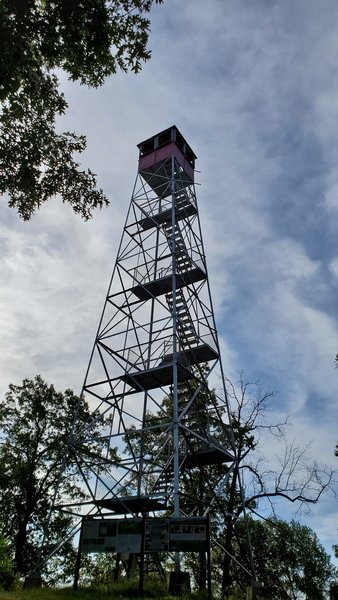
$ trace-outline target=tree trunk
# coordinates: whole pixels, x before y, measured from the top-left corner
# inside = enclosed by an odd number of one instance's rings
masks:
[[[25,483],[26,488],[25,495],[17,499],[16,507],[18,519],[18,526],[17,533],[15,537],[15,556],[14,563],[16,572],[20,573],[24,575],[34,568],[36,564],[27,564],[29,558],[27,554],[27,529],[33,513],[34,511],[34,506],[36,503],[38,498],[34,493],[34,478],[32,472],[29,473]]]
[[[27,542],[27,520],[20,520],[19,522],[17,534],[15,537],[15,560],[14,558],[15,570],[16,572],[22,574],[26,574],[27,570],[26,560],[25,555],[26,546]]]

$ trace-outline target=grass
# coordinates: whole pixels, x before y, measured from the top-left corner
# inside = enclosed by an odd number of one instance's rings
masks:
[[[147,576],[144,581],[144,593],[140,594],[138,590],[138,578],[122,579],[114,583],[103,585],[81,587],[75,592],[72,587],[56,588],[47,587],[27,589],[16,589],[12,591],[0,591],[0,600],[133,600],[137,599],[141,600],[178,600],[178,596],[172,596],[168,594],[166,583],[157,577]],[[206,600],[206,594],[202,592],[196,592],[191,594],[184,594],[180,596],[180,600]]]
[[[162,600],[177,600],[177,596],[175,597],[168,594],[164,587],[157,585],[145,585],[145,593],[140,597],[137,586],[132,582],[122,582],[112,585],[109,589],[87,588],[79,588],[76,592],[71,588],[35,588],[27,590],[4,591],[0,591],[0,600],[109,600],[134,600],[137,598],[142,598],[142,600],[154,600],[158,598]],[[185,597],[194,600],[194,594]],[[183,595],[180,600],[185,600]]]
[[[118,590],[100,590],[92,588],[80,589],[76,592],[68,588],[59,589],[45,588],[40,589],[22,590],[11,591],[5,592],[0,590],[0,600],[107,600],[108,598],[111,600],[134,600],[137,596],[137,590],[134,591],[130,588],[130,596],[126,589],[122,595]],[[143,595],[143,600],[154,600],[154,596]],[[172,596],[162,596],[157,596],[163,600],[171,600]]]

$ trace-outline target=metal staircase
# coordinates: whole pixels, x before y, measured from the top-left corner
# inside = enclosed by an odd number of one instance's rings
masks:
[[[175,222],[174,229],[172,225],[169,221],[163,223],[162,227],[172,253],[176,260],[176,272],[182,274],[188,271],[192,268],[192,262],[187,251],[181,232],[178,222]]]
[[[176,291],[176,308],[177,328],[177,332],[180,349],[185,350],[197,345],[199,340],[194,324],[193,320],[188,309],[183,290],[178,288]],[[173,313],[173,291],[165,295],[169,310]]]

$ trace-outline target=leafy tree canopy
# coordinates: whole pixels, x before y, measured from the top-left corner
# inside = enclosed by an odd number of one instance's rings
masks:
[[[269,521],[264,521],[248,518],[246,523],[243,518],[236,522],[234,536],[235,540],[234,547],[235,556],[239,562],[250,570],[248,559],[247,529],[249,529],[257,581],[262,585],[259,597],[277,600],[300,599],[305,597],[309,600],[322,600],[326,599],[331,578],[335,575],[336,570],[332,564],[329,556],[319,542],[317,535],[310,528],[293,521],[289,523],[285,521],[276,519]],[[243,590],[251,583],[246,573],[236,562],[233,567],[234,573],[234,579],[238,588]]]
[[[10,385],[9,390],[4,399],[0,401],[0,425],[1,433],[0,456],[0,533],[8,542],[13,554],[15,571],[25,575],[36,563],[43,533],[48,521],[49,548],[54,547],[58,542],[66,537],[72,526],[72,515],[55,512],[50,516],[50,509],[56,488],[58,494],[57,498],[81,499],[84,494],[79,484],[77,466],[69,447],[70,434],[76,410],[78,422],[86,423],[90,415],[89,409],[85,401],[78,409],[78,398],[70,389],[62,393],[56,391],[53,385],[48,385],[39,375],[34,380],[26,379],[19,385]],[[101,457],[98,430],[103,423],[102,419],[93,432],[92,441],[89,447],[83,444],[80,435],[76,441],[78,462],[83,455],[85,464],[90,467],[88,457],[97,464]],[[72,543],[63,546],[61,557],[57,557],[59,570],[67,571],[66,557],[73,558]],[[44,549],[48,554],[48,543]]]
[[[147,16],[154,1],[159,4],[164,0],[66,0],[2,0],[0,7],[0,35],[2,46],[0,61],[0,193],[9,195],[9,205],[16,208],[23,219],[27,221],[41,204],[57,194],[85,219],[91,218],[93,208],[105,206],[109,203],[102,190],[96,188],[96,176],[89,170],[83,171],[74,157],[86,148],[86,137],[71,132],[57,133],[55,126],[56,119],[65,112],[67,105],[65,97],[60,91],[56,69],[63,69],[71,80],[95,87],[102,85],[106,77],[113,75],[119,70],[139,72],[142,62],[150,59],[150,52],[147,47],[150,23]]]

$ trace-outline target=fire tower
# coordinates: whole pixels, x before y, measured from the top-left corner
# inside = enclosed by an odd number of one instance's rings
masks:
[[[184,482],[186,473],[203,472],[203,468],[216,465],[219,473],[214,494],[223,489],[233,462],[233,454],[226,393],[211,298],[194,184],[194,169],[196,156],[175,125],[139,144],[138,172],[111,281],[109,287],[83,388],[83,394],[92,411],[90,422],[80,426],[76,421],[70,445],[84,479],[88,501],[82,504],[81,511],[102,518],[166,514],[175,517],[206,514],[209,509],[198,498],[189,496]],[[99,448],[100,460],[95,457],[94,445]]]

